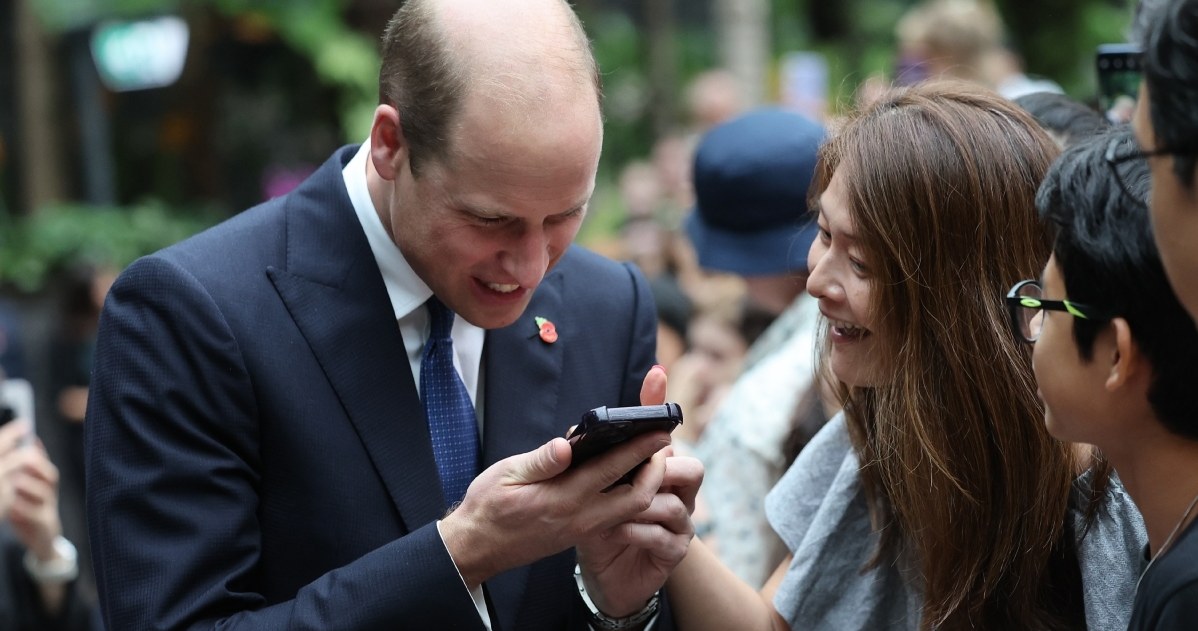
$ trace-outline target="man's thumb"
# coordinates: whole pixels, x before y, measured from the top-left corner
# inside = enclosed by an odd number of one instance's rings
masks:
[[[667,383],[667,376],[664,367],[660,365],[655,365],[650,369],[643,382],[640,394],[640,401],[642,405],[658,405],[665,402]]]
[[[565,471],[569,466],[571,455],[571,447],[565,439],[558,437],[544,444],[534,451],[517,456],[511,474],[515,482],[526,484],[539,482],[555,477]]]

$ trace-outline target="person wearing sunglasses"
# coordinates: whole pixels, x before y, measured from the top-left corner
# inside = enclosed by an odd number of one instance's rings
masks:
[[[1042,216],[1060,227],[1041,279],[1017,282],[1007,296],[1013,330],[1019,338],[1034,345],[1033,368],[1046,409],[1045,420],[1048,431],[1061,440],[1096,445],[1115,468],[1122,483],[1143,514],[1149,540],[1133,606],[1130,630],[1198,629],[1198,528],[1192,525],[1198,513],[1198,391],[1193,384],[1198,371],[1198,333],[1169,284],[1152,236],[1147,208],[1148,168],[1144,159],[1118,159],[1137,147],[1129,130],[1123,129],[1090,140],[1064,153],[1049,171],[1035,201]]]

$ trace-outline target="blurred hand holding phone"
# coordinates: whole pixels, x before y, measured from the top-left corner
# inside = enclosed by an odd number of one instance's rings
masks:
[[[34,395],[32,386],[27,380],[6,378],[0,381],[0,427],[16,419],[23,419],[27,422],[29,429],[26,437],[22,439],[22,445],[32,443],[36,433],[34,427],[35,418],[34,413]]]
[[[1142,75],[1140,63],[1141,51],[1137,45],[1128,43],[1099,44],[1096,55],[1096,67],[1099,85],[1099,104],[1102,112],[1111,123],[1118,124],[1130,123],[1134,114]]]

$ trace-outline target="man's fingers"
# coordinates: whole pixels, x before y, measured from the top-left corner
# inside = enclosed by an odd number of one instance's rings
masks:
[[[613,543],[642,549],[649,552],[653,556],[671,565],[675,564],[685,556],[692,538],[691,534],[681,534],[675,533],[663,527],[659,524],[648,524],[632,522],[627,522],[612,529],[607,539]]]
[[[693,513],[697,494],[704,476],[704,469],[702,463],[697,458],[682,456],[671,456],[666,459],[665,468],[661,489],[677,495],[686,506],[689,512]]]
[[[669,436],[663,432],[653,432],[636,438],[606,454],[589,461],[575,473],[576,478],[569,483],[577,490],[571,492],[580,492],[590,499],[583,503],[576,521],[585,525],[584,531],[594,535],[625,521],[635,520],[636,516],[649,508],[660,487],[665,471],[664,456],[649,456],[647,460],[642,459],[642,454],[664,445]],[[633,479],[631,484],[614,484],[618,479],[642,462],[644,463]]]
[[[647,510],[635,517],[633,521],[640,523],[657,524],[674,533],[688,535],[693,534],[693,526],[688,508],[675,494],[662,492],[656,495]]]
[[[640,400],[642,405],[659,405],[665,402],[667,381],[667,376],[664,368],[660,365],[655,365],[648,372],[643,382],[640,394]]]
[[[670,436],[664,431],[655,431],[637,436],[588,461],[581,469],[588,471],[589,488],[594,491],[601,491],[608,488],[638,466],[651,458],[670,443]],[[660,463],[660,473],[645,472],[652,467],[643,467],[634,480],[634,485],[641,488],[652,487],[652,492],[656,492],[664,475],[664,463]],[[639,482],[643,476],[649,476],[644,483]]]

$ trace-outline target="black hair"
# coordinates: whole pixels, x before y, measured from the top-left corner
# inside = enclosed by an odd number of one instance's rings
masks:
[[[1026,111],[1065,148],[1105,130],[1109,127],[1109,123],[1100,113],[1086,105],[1062,94],[1050,92],[1036,92],[1016,97],[1014,102]]]
[[[1136,345],[1152,365],[1153,377],[1147,396],[1155,415],[1170,432],[1198,441],[1198,389],[1193,388],[1193,376],[1198,373],[1198,331],[1172,290],[1153,239],[1147,205],[1149,170],[1143,158],[1119,164],[1119,173],[1133,199],[1124,193],[1104,155],[1112,141],[1125,151],[1137,146],[1129,128],[1121,126],[1109,132],[1084,141],[1065,151],[1050,169],[1036,196],[1036,204],[1042,217],[1059,226],[1053,250],[1069,299],[1103,309],[1126,320]],[[1092,361],[1094,340],[1109,323],[1073,318],[1074,338],[1082,359]]]
[[[1198,0],[1145,0],[1138,6],[1135,28],[1143,53],[1141,64],[1144,82],[1147,87],[1149,106],[1148,112],[1157,146],[1144,149],[1168,149],[1186,153],[1174,153],[1174,171],[1186,189],[1193,185],[1195,167],[1198,163]]]

